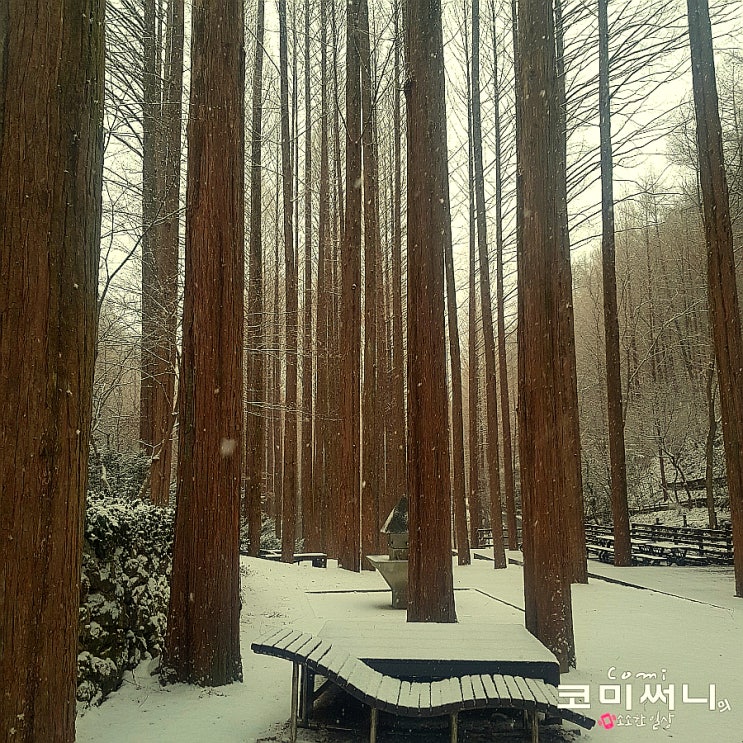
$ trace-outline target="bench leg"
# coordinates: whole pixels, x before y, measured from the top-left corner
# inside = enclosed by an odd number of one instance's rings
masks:
[[[450,716],[450,739],[451,743],[457,743],[458,739],[458,714],[453,712]]]
[[[307,667],[303,665],[301,671],[300,696],[299,714],[300,718],[300,723],[302,727],[309,727],[309,718],[313,711],[314,693],[314,674]]]
[[[531,739],[532,743],[538,743],[539,737],[539,725],[538,727],[539,713],[535,710],[533,711],[525,711],[525,716],[527,721],[527,725],[531,730]]]
[[[297,733],[297,716],[298,708],[299,686],[299,663],[293,663],[292,678],[291,700],[290,719],[290,739],[291,743],[296,743]]]
[[[373,707],[371,709],[370,734],[370,743],[376,743],[377,736],[378,722],[378,709]]]

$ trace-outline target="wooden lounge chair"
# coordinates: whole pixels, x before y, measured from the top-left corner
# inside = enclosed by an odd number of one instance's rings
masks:
[[[289,628],[284,628],[268,634],[251,645],[254,652],[290,660],[293,664],[291,711],[291,742],[295,742],[301,696],[303,720],[307,719],[312,702],[315,674],[323,676],[369,707],[371,711],[370,742],[376,743],[379,711],[407,717],[425,717],[450,716],[451,743],[456,743],[458,734],[458,715],[461,710],[493,708],[522,710],[530,727],[533,743],[538,742],[538,713],[544,713],[547,717],[567,719],[589,730],[596,722],[572,709],[559,707],[556,687],[540,679],[495,673],[475,673],[435,680],[403,680],[377,671],[345,650],[312,634]]]

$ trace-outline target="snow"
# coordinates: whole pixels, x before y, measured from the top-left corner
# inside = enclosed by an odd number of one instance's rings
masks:
[[[632,516],[631,522],[641,524],[655,524],[657,518],[662,525],[679,527],[684,526],[682,517],[687,516],[687,526],[697,528],[709,528],[708,508],[689,508],[681,504],[676,504],[667,510],[660,511],[644,514],[639,514]],[[728,509],[718,507],[715,511],[719,522],[730,522],[731,516]]]
[[[589,685],[592,717],[613,713],[621,724],[608,731],[599,726],[579,737],[583,741],[696,743],[711,740],[721,743],[743,743],[743,685],[739,677],[743,662],[743,600],[734,598],[732,568],[652,567],[616,568],[590,560],[588,571],[598,577],[573,587],[573,605],[578,667],[562,678],[562,685]],[[79,743],[170,742],[250,742],[258,740],[288,740],[287,726],[291,670],[289,662],[251,653],[250,642],[272,628],[295,622],[315,626],[324,619],[350,619],[403,622],[406,613],[390,609],[390,593],[380,575],[368,571],[357,574],[339,570],[331,560],[327,569],[242,558],[244,603],[240,624],[245,682],[212,690],[179,685],[162,688],[143,663],[125,679],[124,685],[100,707],[87,710],[77,719]],[[458,620],[524,623],[522,568],[512,564],[505,570],[495,571],[490,561],[476,559],[471,566],[454,567]],[[313,731],[300,731],[299,740],[351,743],[368,737],[366,728],[357,733],[333,733],[329,738]],[[662,720],[669,717],[669,703],[638,702],[643,695],[655,696],[657,683],[664,689],[674,686],[675,708],[670,726]],[[729,711],[710,711],[708,703],[683,703],[683,684],[687,684],[687,697],[707,698],[710,684],[715,684],[715,706],[727,699]],[[609,700],[620,685],[621,704],[599,703],[599,685]],[[632,711],[625,711],[624,697],[628,683],[631,687]],[[622,581],[642,588],[608,582],[602,578]],[[449,740],[443,728],[435,740]],[[509,553],[512,559],[520,559],[520,553]],[[643,678],[656,673],[657,680]]]

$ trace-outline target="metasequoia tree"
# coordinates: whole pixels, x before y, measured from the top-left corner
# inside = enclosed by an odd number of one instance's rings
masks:
[[[292,563],[296,536],[297,464],[297,344],[298,292],[297,269],[294,250],[293,207],[294,202],[293,189],[291,143],[289,127],[288,70],[286,0],[279,0],[280,78],[281,157],[283,216],[284,266],[286,359],[282,502],[282,561]]]
[[[345,170],[346,190],[345,213],[341,256],[342,272],[342,285],[340,315],[341,380],[339,482],[339,511],[338,558],[340,567],[355,571],[360,569],[360,368],[361,342],[361,237],[362,233],[361,88],[361,67],[359,53],[359,16],[362,0],[349,0],[347,12],[346,80],[346,166]]]
[[[249,268],[246,339],[248,347],[246,384],[247,396],[245,483],[245,514],[249,528],[249,553],[257,557],[260,547],[261,521],[261,488],[265,456],[265,434],[266,428],[264,399],[265,393],[264,330],[262,216],[262,107],[263,48],[265,8],[265,0],[259,0],[257,8],[254,64],[252,87],[251,186],[250,197]]]
[[[445,236],[444,255],[445,264],[447,315],[452,392],[451,417],[452,458],[451,462],[455,534],[458,562],[459,566],[470,564],[470,543],[467,522],[467,516],[464,442],[463,403],[460,339],[457,314],[456,285],[454,271],[451,225],[448,221],[448,228]]]
[[[330,382],[328,398],[328,416],[326,420],[328,431],[328,491],[323,513],[326,550],[331,555],[339,555],[341,534],[339,515],[342,511],[345,494],[342,489],[345,485],[342,475],[342,428],[341,413],[343,392],[340,384],[333,383],[340,378],[343,361],[341,351],[343,336],[341,329],[342,283],[341,250],[345,226],[342,154],[339,106],[334,105],[332,123],[334,188],[328,190],[332,197],[332,209],[328,274],[329,279],[328,344],[328,373]],[[340,37],[337,23],[336,2],[329,0],[330,26],[332,37],[332,86],[333,100],[338,101],[340,97],[338,74]]]
[[[171,477],[173,432],[175,420],[175,374],[177,362],[178,262],[179,250],[183,73],[184,67],[184,0],[169,0],[165,27],[166,35],[161,97],[156,106],[157,124],[155,131],[155,198],[160,205],[161,214],[154,224],[152,232],[154,244],[153,254],[155,295],[152,308],[154,333],[151,369],[153,376],[150,402],[152,451],[149,479],[152,503],[166,505],[169,501]]]
[[[485,387],[487,442],[486,457],[489,481],[491,525],[495,569],[507,567],[504,549],[500,484],[497,386],[496,375],[496,357],[490,281],[490,266],[488,250],[482,143],[480,79],[480,23],[479,0],[473,0],[472,7],[472,137],[478,253],[480,268],[480,295],[485,356]]]
[[[144,452],[152,458],[154,447],[154,420],[153,401],[156,385],[155,374],[155,337],[158,330],[155,315],[158,291],[155,264],[155,249],[154,224],[158,214],[156,191],[156,132],[159,127],[158,104],[160,99],[162,81],[160,73],[161,48],[156,33],[156,0],[142,0],[142,39],[141,88],[142,92],[141,105],[142,187],[141,191],[142,233],[142,332],[140,398],[140,441]]]
[[[271,463],[272,498],[274,507],[275,527],[275,536],[281,539],[282,529],[283,485],[283,437],[281,352],[282,335],[280,331],[280,218],[280,189],[277,184],[275,191],[274,216],[274,232],[272,308],[272,329],[271,340],[272,358],[270,367],[271,379],[269,398],[272,404],[271,427],[270,439],[272,452]],[[276,152],[275,161],[278,169],[280,158],[281,136],[276,138]]]
[[[717,431],[717,420],[715,408],[716,389],[715,384],[715,359],[713,354],[707,368],[705,383],[706,398],[708,409],[708,428],[705,446],[705,480],[706,502],[708,513],[708,528],[717,530],[718,524],[714,498],[714,474],[713,470],[714,462],[714,442]]]
[[[240,584],[239,573],[239,530],[243,419],[244,165],[244,46],[243,5],[239,0],[196,0],[193,5],[186,232],[186,252],[182,356],[179,400],[180,436],[176,522],[164,673],[175,680],[215,686],[242,679],[239,640]]]
[[[562,506],[561,459],[574,453],[562,451],[562,442],[555,432],[562,430],[564,409],[559,398],[560,382],[560,313],[564,311],[564,301],[554,276],[557,271],[561,246],[559,208],[559,145],[555,124],[558,120],[554,20],[551,6],[539,0],[523,0],[519,7],[518,30],[520,132],[517,139],[522,178],[523,218],[518,267],[519,293],[518,297],[519,443],[523,520],[524,585],[527,628],[555,653],[564,672],[575,663],[570,582],[561,552],[561,520],[557,517]]]
[[[468,297],[468,445],[469,456],[468,477],[468,494],[470,542],[475,548],[479,546],[478,533],[482,520],[479,485],[480,473],[480,419],[481,415],[479,390],[480,382],[480,372],[479,355],[477,351],[478,329],[476,278],[477,259],[476,248],[476,227],[474,185],[474,166],[472,142],[472,121],[471,88],[469,54],[469,39],[467,19],[467,2],[464,6],[463,40],[465,53],[465,65],[467,96],[468,126],[468,190],[469,212],[468,246],[469,250]]]
[[[141,448],[150,458],[150,470],[142,487],[143,494],[149,489],[152,502],[163,505],[168,502],[172,464],[172,443],[175,418],[175,393],[178,301],[177,291],[183,74],[184,0],[171,0],[167,3],[153,0],[121,0],[107,5],[107,122],[111,126],[110,137],[128,151],[126,160],[118,163],[115,153],[105,172],[107,195],[118,194],[111,215],[112,235],[131,233],[127,224],[129,211],[121,205],[134,197],[139,203],[135,246],[115,271],[108,275],[98,304],[102,306],[112,279],[135,252],[141,248],[141,294],[142,332],[140,345],[139,436]],[[132,155],[140,161],[140,177],[130,180],[125,170]]]
[[[446,127],[444,59],[440,2],[436,0],[408,0],[405,31],[408,78],[406,84],[408,151],[408,446],[409,552],[408,621],[456,622],[452,577],[448,405],[446,378],[444,303],[444,254],[450,219]]]
[[[447,220],[444,245],[444,252],[446,287],[446,303],[452,392],[451,411],[451,431],[452,457],[451,461],[452,485],[455,537],[459,565],[470,564],[470,541],[468,532],[467,517],[463,409],[463,397],[460,340],[458,324],[458,314],[454,268],[451,222]]]
[[[611,496],[614,542],[614,565],[619,566],[631,565],[631,550],[626,475],[619,330],[615,261],[615,243],[611,115],[609,84],[609,57],[608,0],[598,0],[599,46],[599,111],[600,115],[602,210],[602,257],[608,426],[611,474]]]
[[[302,367],[301,454],[300,458],[301,470],[301,496],[304,538],[316,532],[313,472],[313,388],[312,293],[312,135],[310,71],[310,0],[304,0],[304,34],[305,38],[304,61],[305,144],[304,165],[304,241]]]
[[[332,327],[330,285],[332,276],[331,251],[329,147],[328,125],[329,103],[327,76],[327,0],[320,0],[320,35],[321,62],[320,79],[321,97],[320,120],[320,153],[318,231],[318,248],[316,320],[316,356],[317,362],[313,480],[314,517],[312,527],[308,530],[307,545],[310,550],[327,549],[327,519],[330,488],[330,428],[329,424],[331,383],[329,372],[331,339],[329,334]]]
[[[401,108],[401,65],[400,0],[395,0],[393,15],[394,27],[393,138],[392,246],[391,255],[392,313],[391,368],[390,372],[392,409],[390,416],[389,439],[387,448],[388,456],[388,491],[391,499],[396,501],[406,492],[407,484],[406,464],[407,460],[405,400],[405,364],[403,334],[402,279],[402,135]]]
[[[379,205],[379,170],[377,154],[375,97],[369,29],[369,16],[367,0],[361,0],[359,11],[359,29],[358,38],[361,82],[364,242],[364,360],[362,410],[362,483],[361,496],[362,518],[361,547],[363,555],[379,553],[380,502],[385,503],[382,492],[384,481],[384,429],[382,399],[383,382],[381,349],[384,324],[381,316],[379,302],[384,286],[379,265],[381,250],[381,239]]]
[[[558,398],[562,407],[560,434],[564,455],[560,460],[563,485],[563,505],[559,517],[564,526],[562,530],[564,557],[572,582],[587,583],[587,576],[580,448],[579,414],[574,333],[573,289],[568,212],[567,125],[567,107],[564,38],[564,21],[562,15],[562,0],[554,0],[557,116],[556,125],[558,159],[557,163],[556,186],[558,190],[558,211],[560,248],[553,277],[557,284],[557,291],[561,296],[562,311],[558,314],[560,382]]]
[[[495,1],[491,0],[490,4],[492,25],[494,102],[495,175],[496,277],[497,347],[502,439],[503,443],[504,490],[506,505],[508,544],[509,550],[518,550],[518,538],[510,412],[504,302],[504,273],[503,252],[504,248],[502,202],[503,194],[501,119],[500,115],[501,99],[501,81],[499,73],[499,63],[496,14]]]
[[[142,6],[143,19],[142,52],[142,226],[142,327],[140,405],[140,437],[143,449],[151,458],[149,481],[152,502],[165,505],[169,497],[174,411],[177,311],[177,282],[179,235],[179,210],[181,147],[181,105],[183,82],[184,9],[182,0],[170,0],[166,19],[162,18],[162,2],[158,8],[154,0],[144,0]]]
[[[717,364],[723,437],[735,551],[735,580],[737,597],[743,597],[743,465],[740,454],[743,443],[743,342],[741,338],[741,323],[737,291],[728,190],[723,152],[710,17],[707,0],[687,0],[695,109],[697,147],[706,244],[709,308],[713,342]]]
[[[87,0],[67,0],[54,4],[5,0],[0,5],[0,249],[0,538],[3,544],[0,565],[0,722],[3,739],[29,743],[74,741],[81,545],[86,485],[97,318],[96,298],[100,239],[103,99],[103,2]],[[29,60],[39,67],[29,75]]]

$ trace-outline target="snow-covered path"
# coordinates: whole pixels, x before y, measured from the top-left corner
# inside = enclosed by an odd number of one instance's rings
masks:
[[[743,600],[733,598],[732,569],[646,567],[621,569],[590,562],[590,572],[650,588],[645,591],[597,579],[572,589],[578,668],[563,676],[562,684],[589,685],[592,715],[614,714],[623,725],[607,730],[598,726],[580,738],[587,741],[703,743],[743,743],[743,612]],[[179,685],[163,688],[147,674],[144,666],[99,708],[87,711],[78,719],[78,740],[82,743],[202,743],[252,743],[258,739],[279,740],[288,716],[290,669],[288,662],[252,654],[249,643],[272,627],[295,622],[315,624],[325,618],[357,618],[396,622],[405,620],[405,612],[389,609],[390,594],[377,573],[354,574],[331,567],[324,569],[243,558],[242,650],[245,682],[211,691]],[[456,602],[459,621],[523,622],[522,570],[511,564],[506,571],[495,571],[489,561],[474,560],[472,566],[455,567]],[[664,689],[673,686],[675,707],[670,725],[661,723],[670,716],[669,701],[639,703],[647,683],[654,694],[657,682]],[[729,711],[710,711],[708,703],[683,703],[683,684],[688,685],[688,698],[708,697],[710,684],[715,684],[716,704],[729,701]],[[615,693],[618,684],[622,695],[620,704],[607,703]],[[304,731],[300,741],[322,740],[315,734]],[[626,686],[630,685],[631,711],[625,709]],[[357,734],[332,740],[358,741]],[[657,674],[657,680],[643,678],[642,674]],[[606,701],[599,704],[600,685]]]

